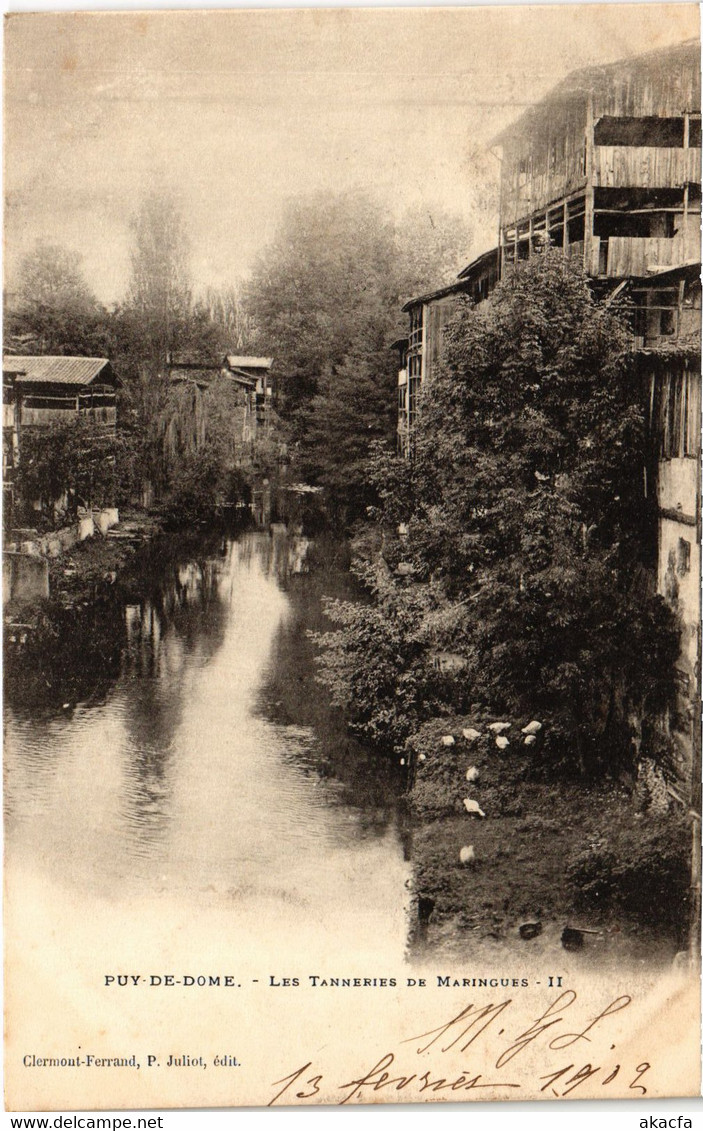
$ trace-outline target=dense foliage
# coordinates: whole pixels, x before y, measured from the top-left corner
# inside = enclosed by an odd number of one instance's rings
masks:
[[[460,656],[465,667],[459,706],[465,707],[467,694],[478,710],[549,721],[545,754],[586,774],[631,765],[643,751],[660,760],[664,756],[650,722],[670,701],[678,638],[675,620],[650,581],[647,532],[653,517],[642,495],[645,435],[640,388],[630,366],[626,320],[616,310],[595,300],[581,270],[556,252],[544,251],[503,282],[489,302],[462,310],[448,331],[444,370],[425,395],[416,433],[414,466],[395,460],[395,474],[384,482],[382,519],[390,532],[399,520],[409,524],[407,540],[387,541],[386,560],[412,576],[417,590],[438,585],[454,609],[426,653],[441,650]],[[341,633],[332,638],[337,678],[346,670],[351,708],[358,711],[354,625],[369,614],[345,609]],[[383,593],[376,616],[388,619],[393,600]],[[402,647],[395,650],[398,681],[406,671]],[[387,472],[394,460],[385,459],[378,468]],[[399,631],[414,635],[415,623]]]
[[[80,256],[62,247],[39,242],[20,264],[16,283],[5,313],[5,349],[15,353],[60,355],[107,356],[113,344],[108,312],[91,291],[82,273]]]
[[[278,450],[267,438],[255,451],[243,441],[242,391],[216,379],[205,392],[191,381],[175,386],[168,375],[171,360],[216,367],[228,351],[249,352],[246,340],[248,322],[238,289],[232,286],[193,299],[189,271],[189,239],[175,199],[166,192],[144,196],[132,218],[131,278],[124,301],[107,310],[92,293],[82,273],[80,257],[66,249],[39,243],[22,263],[6,309],[7,348],[14,353],[108,356],[119,378],[117,435],[110,436],[83,420],[23,434],[20,472],[15,483],[19,510],[34,522],[33,505],[41,499],[45,522],[60,522],[62,506],[72,515],[78,503],[160,502],[169,515],[186,523],[209,513],[222,501],[239,500],[247,494],[242,463],[251,470],[273,466]]]
[[[323,647],[320,659],[321,674],[336,704],[345,708],[352,730],[373,744],[401,752],[414,727],[424,718],[442,712],[450,695],[458,691],[459,680],[442,672],[432,661],[431,652],[445,617],[454,613],[439,585],[396,583],[387,568],[381,563],[360,569],[359,575],[373,598],[371,603],[333,600],[326,605],[327,615],[340,626],[334,631],[318,635],[316,639]]]
[[[325,487],[332,520],[341,527],[362,516],[374,496],[365,465],[374,441],[394,435],[397,355],[389,346],[404,330],[403,301],[456,271],[468,240],[461,224],[449,216],[414,216],[395,224],[372,198],[362,193],[321,193],[290,205],[275,237],[256,264],[246,297],[246,307],[257,334],[258,351],[275,357],[279,411],[291,442],[297,477]]]
[[[34,502],[39,503],[52,525],[61,525],[63,520],[74,516],[79,507],[114,505],[121,477],[120,466],[123,447],[118,438],[103,426],[82,417],[27,431],[23,437],[22,454],[16,484],[20,498],[28,505]]]

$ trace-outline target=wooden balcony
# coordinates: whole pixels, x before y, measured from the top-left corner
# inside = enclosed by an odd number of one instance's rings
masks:
[[[592,245],[591,274],[615,278],[644,277],[652,274],[652,269],[677,266],[700,260],[700,237],[696,229],[691,229],[683,236],[671,238],[610,237],[606,242],[594,237]]]
[[[620,187],[635,188],[677,188],[689,183],[699,183],[701,179],[701,150],[697,148],[680,148],[613,146],[596,146],[593,152],[593,184],[597,187],[616,188]]]

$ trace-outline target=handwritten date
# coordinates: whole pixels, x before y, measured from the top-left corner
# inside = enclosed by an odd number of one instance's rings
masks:
[[[553,1053],[592,1043],[595,1034],[604,1037],[608,1020],[630,1006],[632,998],[625,994],[608,1003],[598,1014],[571,1026],[563,1016],[576,1004],[578,996],[574,990],[565,990],[525,1029],[510,1032],[512,999],[481,1006],[471,1003],[438,1027],[400,1041],[401,1046],[411,1046],[405,1056],[424,1057],[419,1068],[398,1067],[399,1050],[385,1052],[369,1070],[353,1075],[347,1081],[334,1084],[332,1094],[340,1105],[371,1098],[379,1093],[398,1093],[398,1102],[444,1092],[458,1099],[463,1093],[480,1092],[486,1098],[504,1099],[521,1088],[534,1095],[544,1093],[560,1098],[569,1096],[589,1080],[598,1080],[604,1089],[619,1079],[619,1090],[642,1096],[648,1094],[643,1078],[652,1066],[645,1061],[635,1066],[565,1063],[532,1079],[523,1077],[514,1063],[532,1043],[542,1052],[547,1070]],[[310,1060],[271,1084],[276,1091],[268,1104],[305,1102],[330,1093],[323,1074]],[[474,1055],[494,1064],[489,1077],[461,1063]],[[425,1067],[427,1053],[443,1059],[452,1054],[457,1063],[450,1068]],[[503,1070],[509,1065],[509,1079],[503,1078]],[[497,1039],[491,1048],[491,1036]]]

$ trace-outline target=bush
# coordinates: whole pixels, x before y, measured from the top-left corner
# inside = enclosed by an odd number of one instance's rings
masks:
[[[645,409],[640,378],[634,367],[625,318],[615,305],[597,301],[582,268],[556,251],[545,251],[506,276],[489,300],[473,308],[468,302],[446,329],[443,364],[424,390],[414,434],[414,458],[405,475],[398,461],[379,455],[375,467],[383,520],[391,532],[402,520],[409,532],[385,554],[392,565],[400,552],[415,590],[429,584],[441,616],[434,615],[434,646],[465,658],[464,679],[446,683],[446,709],[465,711],[465,685],[486,711],[520,717],[530,712],[549,723],[549,737],[539,754],[556,769],[591,777],[632,773],[641,757],[654,758],[666,773],[667,751],[645,720],[660,717],[673,704],[680,631],[674,615],[657,592],[651,564],[657,535],[654,503],[642,495],[642,470],[646,457]],[[430,702],[422,718],[438,713]]]
[[[446,698],[446,677],[432,663],[432,622],[442,604],[442,593],[429,585],[418,586],[395,581],[381,561],[373,565],[357,568],[357,574],[365,583],[374,599],[371,604],[343,601],[328,601],[325,606],[327,616],[340,627],[335,631],[315,635],[316,642],[324,648],[318,660],[320,681],[329,688],[334,703],[347,711],[351,729],[365,740],[391,754],[400,755],[414,726],[429,716],[440,713]]]
[[[74,516],[78,507],[114,505],[119,479],[119,461],[121,442],[113,431],[84,417],[76,416],[67,421],[40,428],[28,429],[23,432],[21,460],[17,473],[16,484],[21,506],[28,513],[34,502],[39,502],[46,518],[51,521],[54,517],[59,524],[68,516]]]
[[[206,450],[202,450],[181,459],[178,469],[173,472],[163,509],[166,521],[175,526],[196,524],[212,517],[217,507],[225,503],[240,501],[248,497],[249,488],[246,476],[237,469],[229,470],[223,467],[216,453]]]
[[[579,855],[569,866],[568,877],[573,887],[577,904],[584,909],[612,910],[634,916],[644,924],[672,929],[678,933],[679,941],[683,945],[688,920],[691,832],[683,819],[668,818],[646,828],[644,816],[641,826],[615,831],[604,841]]]

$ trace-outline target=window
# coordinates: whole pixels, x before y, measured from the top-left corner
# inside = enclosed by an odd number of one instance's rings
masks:
[[[683,538],[679,538],[677,552],[677,572],[681,577],[690,572],[691,552],[691,543]]]
[[[517,183],[518,187],[524,187],[527,183],[528,179],[531,174],[531,157],[525,157],[520,159],[518,164]]]
[[[648,288],[639,289],[633,288],[631,294],[636,307],[633,325],[635,336],[642,339],[644,346],[655,344],[662,336],[676,336],[678,329],[678,290],[674,288]]]
[[[596,124],[594,130],[594,144],[601,146],[625,146],[674,148],[683,146],[684,132],[684,118],[636,117],[612,117],[604,116]]]
[[[409,348],[411,349],[422,345],[423,315],[423,308],[421,304],[410,309],[410,323]]]
[[[627,211],[610,210],[596,211],[594,215],[594,234],[602,238],[616,237],[643,238],[673,238],[677,230],[677,224],[681,222],[679,213],[661,210]]]
[[[664,336],[674,335],[676,328],[676,311],[672,309],[665,309],[661,311],[660,324],[660,334]]]

